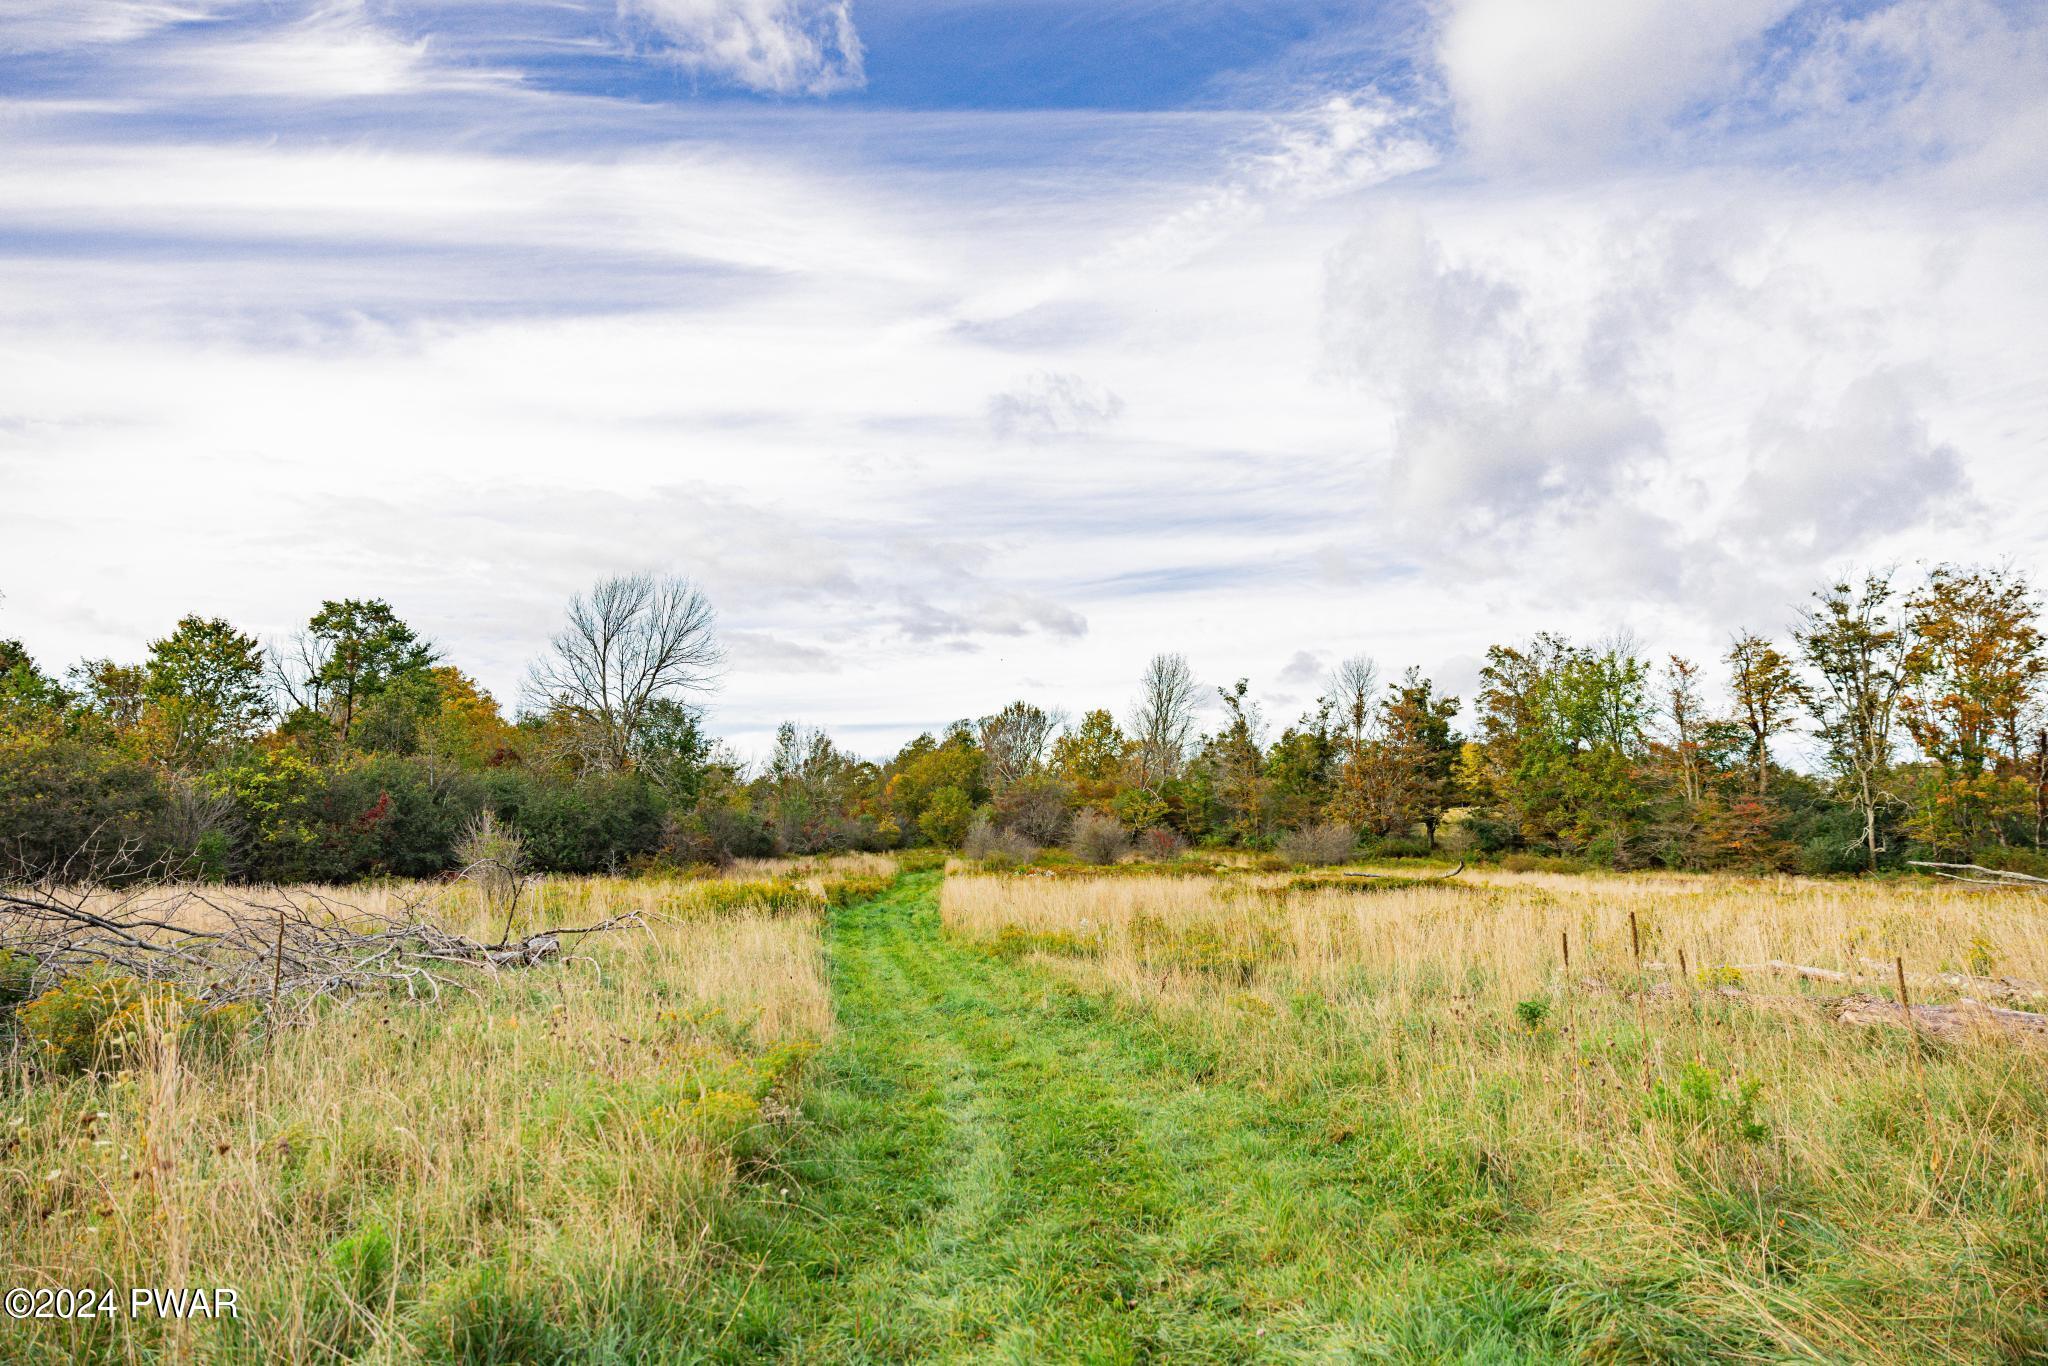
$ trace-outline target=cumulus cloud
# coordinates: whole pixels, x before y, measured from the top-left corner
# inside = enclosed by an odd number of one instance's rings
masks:
[[[1561,507],[1584,506],[1607,494],[1630,467],[1661,452],[1663,429],[1620,373],[1590,367],[1582,302],[1537,305],[1516,282],[1479,266],[1450,260],[1438,240],[1412,215],[1391,214],[1356,234],[1333,257],[1328,268],[1327,332],[1341,368],[1391,405],[1393,433],[1391,486],[1410,511],[1426,515],[1428,527],[1446,532]]]
[[[990,428],[999,439],[1038,442],[1095,432],[1112,424],[1123,414],[1124,402],[1118,395],[1072,374],[1047,372],[1038,374],[1015,389],[993,396],[986,407]]]
[[[1648,132],[1707,92],[1735,84],[1742,73],[1739,50],[1796,7],[1792,0],[1453,0],[1439,35],[1437,54],[1466,146],[1482,158],[1513,161],[1585,158]]]
[[[865,84],[864,51],[853,21],[851,0],[620,0],[621,15],[643,22],[661,41],[657,51],[688,71],[764,93],[821,96],[860,88]]]
[[[1797,546],[1818,558],[1847,553],[1883,535],[1919,525],[1932,513],[1950,509],[1968,497],[1968,483],[1959,451],[1934,438],[1916,400],[1927,384],[1925,377],[1889,369],[1858,379],[1819,415],[1808,414],[1796,400],[1782,397],[1757,416],[1752,436],[1756,455],[1741,488],[1738,523],[1751,538]]]
[[[1306,650],[1300,650],[1295,653],[1279,671],[1278,678],[1284,685],[1305,686],[1315,684],[1324,677],[1325,665],[1321,657]]]

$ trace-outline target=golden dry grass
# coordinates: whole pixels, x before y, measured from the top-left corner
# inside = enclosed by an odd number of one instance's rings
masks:
[[[1609,1355],[1680,1354],[1694,1326],[1723,1323],[1707,1342],[1754,1342],[1764,1354],[1878,1360],[1978,1360],[2025,1354],[2048,1341],[2040,1289],[2048,1270],[2048,1052],[2005,1036],[1920,1045],[1902,1029],[1847,1027],[1796,1000],[1885,985],[1862,961],[1903,955],[1914,974],[1988,967],[2014,977],[2048,980],[2048,903],[2023,893],[1979,893],[1939,884],[1494,873],[1436,886],[1288,893],[1282,879],[956,877],[943,890],[948,930],[1146,1007],[1217,1058],[1222,1074],[1303,1104],[1305,1115],[1339,1115],[1325,1139],[1396,1149],[1409,1176],[1385,1215],[1420,1230],[1462,1229],[1561,1266],[1558,1295],[1593,1297],[1633,1285],[1668,1314],[1669,1340],[1645,1311]],[[1743,988],[1793,1002],[1775,1009],[1694,989],[1635,996],[1628,913],[1635,911],[1648,955],[1715,967],[1778,958],[1863,972],[1864,982],[1836,987],[1746,973]],[[1562,972],[1560,934],[1572,936],[1574,972]]]
[[[651,1303],[680,1303],[718,1247],[721,1202],[756,1133],[774,1121],[805,1049],[828,1038],[833,1022],[816,916],[705,910],[711,885],[584,880],[547,883],[534,916],[566,924],[636,909],[653,912],[647,929],[583,940],[562,965],[470,978],[476,989],[434,1004],[363,995],[273,1039],[251,1036],[223,1058],[182,1057],[174,1034],[118,1076],[45,1080],[16,1065],[0,1090],[0,1285],[226,1285],[240,1288],[245,1318],[225,1329],[86,1323],[18,1325],[7,1359],[119,1358],[187,1342],[201,1359],[314,1360],[342,1351],[395,1360],[454,1354],[491,1339],[490,1315],[523,1304],[564,1325],[629,1314],[644,1287]],[[436,903],[457,928],[480,928],[481,909],[458,887]],[[394,887],[336,894],[389,909],[419,889]]]

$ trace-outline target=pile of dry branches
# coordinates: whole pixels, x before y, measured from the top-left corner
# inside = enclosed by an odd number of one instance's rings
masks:
[[[428,914],[442,888],[427,887],[376,912],[314,892],[278,888],[236,889],[233,893],[151,877],[122,881],[43,879],[0,882],[0,953],[26,958],[44,983],[96,965],[152,982],[170,982],[209,1004],[300,1000],[370,989],[403,989],[409,996],[438,998],[444,987],[462,987],[459,970],[531,967],[560,957],[565,940],[642,924],[634,913],[586,926],[552,928],[510,939],[510,916],[498,941],[489,943],[446,929]]]

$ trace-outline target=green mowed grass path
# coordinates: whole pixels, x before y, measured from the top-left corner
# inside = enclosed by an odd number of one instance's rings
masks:
[[[1414,1238],[1410,1222],[1388,1211],[1433,1194],[1416,1186],[1397,1137],[1365,1141],[1330,1116],[1218,1079],[1212,1061],[1147,1015],[1075,989],[1033,964],[1008,962],[942,935],[935,874],[903,879],[886,898],[834,914],[828,939],[841,1032],[813,1081],[808,1121],[727,1234],[732,1259],[704,1301],[704,1338],[689,1351],[729,1360],[1180,1361],[1410,1359],[1524,1360],[1567,1356],[1547,1288],[1521,1275],[1481,1229]]]

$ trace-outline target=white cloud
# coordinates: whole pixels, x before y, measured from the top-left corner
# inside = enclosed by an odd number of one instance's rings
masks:
[[[426,91],[484,87],[517,79],[510,73],[437,64],[424,37],[408,41],[392,35],[371,19],[362,0],[338,0],[315,9],[296,21],[242,35],[173,46],[152,58],[160,94],[168,88],[210,99],[271,99],[310,100],[389,96]]]
[[[0,53],[34,53],[130,42],[171,26],[204,21],[213,17],[220,6],[207,3],[172,3],[168,0],[10,0],[0,8]]]
[[[1814,406],[1791,394],[1781,394],[1757,416],[1752,444],[1756,454],[1740,491],[1739,523],[1752,535],[1774,542],[1787,538],[1816,558],[1830,558],[1860,549],[1878,537],[1922,524],[1931,513],[1950,511],[1967,496],[1968,482],[1960,452],[1933,437],[1917,400],[1929,384],[1926,376],[1888,369],[1856,380],[1832,403],[1811,417],[1805,410]]]
[[[1662,428],[1619,374],[1596,372],[1584,363],[1587,298],[1538,298],[1507,277],[1447,257],[1440,242],[1411,214],[1391,214],[1358,233],[1330,258],[1328,332],[1340,366],[1393,405],[1391,482],[1405,509],[1441,532],[1463,524],[1469,531],[1502,520],[1523,521],[1547,507],[1585,505],[1607,494],[1632,464],[1661,454]]]
[[[666,42],[658,51],[684,69],[765,93],[821,96],[859,88],[865,84],[864,51],[853,21],[851,0],[619,0],[621,15],[641,19]]]
[[[1325,666],[1321,657],[1306,650],[1298,650],[1279,671],[1278,678],[1281,684],[1299,686],[1314,685],[1325,676]]]
[[[1773,105],[1804,137],[1828,139],[1819,145],[1874,149],[1889,161],[1959,162],[1962,172],[2016,189],[2035,189],[2048,159],[2048,25],[2040,8],[2004,7],[1989,0],[1896,0],[1889,5],[1859,14],[1830,16],[1771,93]]]
[[[1596,156],[1624,140],[1657,132],[1662,122],[1702,95],[1732,85],[1741,74],[1738,50],[1794,8],[1798,0],[1453,0],[1439,36],[1437,53],[1467,147],[1483,158],[1502,160],[1573,160]]]
[[[1071,374],[1040,373],[1016,388],[994,396],[987,405],[990,428],[999,439],[1040,442],[1098,431],[1113,424],[1123,413],[1124,403],[1118,395]]]

